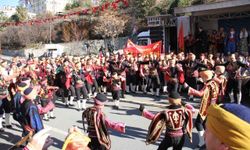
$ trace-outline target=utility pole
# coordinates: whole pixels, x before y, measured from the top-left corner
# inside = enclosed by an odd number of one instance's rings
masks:
[[[52,32],[51,21],[49,24],[49,29],[50,31],[49,32],[50,44],[52,44]]]
[[[163,52],[165,55],[166,49],[165,50],[166,47],[166,38],[165,34],[166,32],[164,19],[162,17],[162,21],[163,33]]]
[[[52,24],[50,21],[49,28],[50,32],[49,30],[50,34],[49,32],[50,39],[50,44],[52,44]],[[52,1],[53,13],[56,13],[56,8],[55,10],[56,4],[55,0]]]

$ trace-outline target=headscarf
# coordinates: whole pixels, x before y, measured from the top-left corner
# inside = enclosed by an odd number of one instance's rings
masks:
[[[222,105],[212,105],[208,108],[207,115],[208,113],[206,125],[209,130],[221,141],[226,145],[230,147],[231,150],[250,150],[250,119],[249,119],[250,109],[242,105],[234,104],[225,104],[224,106]]]

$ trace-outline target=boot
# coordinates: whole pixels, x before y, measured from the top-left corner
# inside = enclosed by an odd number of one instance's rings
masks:
[[[142,92],[145,93],[145,85],[142,85]]]
[[[130,92],[133,92],[133,86],[131,82],[129,86]]]
[[[107,87],[105,86],[104,85],[103,90],[104,94],[107,94]]]
[[[115,103],[114,107],[115,109],[119,109],[119,103],[120,101],[119,100],[115,100],[115,102],[113,103]]]
[[[132,93],[136,93],[136,86],[134,84],[132,87],[132,91],[131,89]]]
[[[121,98],[125,99],[125,94],[124,96],[125,91],[122,90],[121,93]]]
[[[241,104],[242,94],[240,91],[237,95],[237,104]]]
[[[193,95],[190,95],[189,97],[189,101],[194,101]]]
[[[234,103],[234,95],[232,91],[230,94],[229,92],[230,102],[233,103]]]
[[[129,88],[130,87],[126,85],[126,93],[129,93],[130,92]]]
[[[91,97],[91,93],[88,94],[88,99],[92,98]]]
[[[77,110],[79,111],[83,110],[82,109],[81,101],[79,100],[77,100],[77,106],[78,106]]]
[[[152,87],[150,90],[153,96],[154,94],[155,96],[154,90]]]
[[[167,86],[163,86],[163,92],[166,93],[167,93]]]
[[[65,100],[65,106],[68,107],[69,106],[69,102],[67,97]]]
[[[44,114],[43,120],[48,121],[49,121],[48,114]]]
[[[198,131],[199,142],[198,147],[203,147],[205,145],[204,136],[204,130],[202,131]]]
[[[54,115],[54,111],[52,109],[49,113],[49,115],[51,119],[55,119],[56,117]]]
[[[159,93],[160,95],[159,91],[160,93],[160,88],[157,88],[156,91],[156,96],[159,97],[160,96]]]
[[[69,105],[72,106],[74,106],[73,102],[74,98],[74,96],[71,96],[70,99]]]
[[[3,115],[0,115],[0,132],[4,132],[4,129],[2,125],[3,117]]]
[[[82,102],[82,110],[85,110],[86,108],[86,104],[87,100],[85,99],[83,99]]]
[[[5,113],[5,122],[6,128],[12,128],[10,120],[10,113]]]
[[[137,86],[139,85],[135,86],[135,92],[136,94],[139,90],[139,86]]]

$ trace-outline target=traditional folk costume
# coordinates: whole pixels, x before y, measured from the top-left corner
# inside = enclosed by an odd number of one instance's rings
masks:
[[[21,115],[23,116],[23,120],[24,128],[25,129],[23,135],[25,136],[29,134],[31,132],[36,133],[43,129],[44,128],[43,125],[42,121],[40,117],[38,108],[33,102],[34,99],[36,98],[37,94],[36,90],[32,88],[27,88],[24,92],[23,91],[25,100],[21,105]]]
[[[139,66],[140,74],[141,81],[139,82],[141,82],[140,85],[141,83],[143,93],[147,93],[147,88],[149,80],[149,69],[148,65],[149,63],[148,61],[146,62],[141,62]]]
[[[86,87],[84,74],[83,73],[79,66],[78,66],[76,70],[74,71],[73,75],[73,79],[74,85],[76,92],[76,97],[77,101],[78,111],[86,109],[86,104],[88,96],[88,93]],[[82,94],[82,99],[81,97]]]
[[[58,69],[58,73],[56,74],[55,85],[59,87],[59,93],[62,98],[62,100],[65,104],[65,107],[68,107],[69,106],[69,102],[67,98],[68,98],[69,93],[68,89],[70,86],[70,76],[66,74],[66,73],[62,67],[61,65]]]
[[[121,61],[120,66],[119,65],[120,70],[118,72],[119,77],[120,75],[121,81],[121,98],[125,98],[126,88],[126,69],[130,67],[127,61]]]
[[[74,106],[73,105],[73,101],[76,95],[75,89],[72,82],[72,74],[73,70],[72,69],[73,65],[71,63],[71,68],[69,67],[64,67],[64,70],[66,74],[67,79],[66,82],[66,87],[68,91],[68,99],[66,99],[66,105]]]
[[[160,92],[159,94],[160,90],[160,80],[158,70],[158,66],[155,66],[157,65],[153,62],[151,62],[151,65],[149,69],[149,86],[151,89],[151,93],[156,96],[159,96]]]
[[[225,64],[226,70],[228,74],[228,82],[226,90],[226,93],[228,93],[230,98],[231,102],[236,102],[239,104],[241,103],[242,95],[241,89],[242,85],[242,78],[241,80],[239,71],[240,67],[247,68],[249,67],[247,65],[242,63],[238,61],[230,61]],[[234,98],[234,94],[236,94],[237,100],[237,101]]]
[[[209,37],[209,53],[212,54],[217,54],[218,50],[217,49],[217,44],[218,38],[217,31],[213,31],[213,32]]]
[[[184,73],[182,67],[179,65],[174,65],[176,66],[171,66],[166,69],[166,72],[165,79],[167,82],[167,90],[169,94],[172,90],[173,91],[177,92],[178,91],[179,83],[183,84],[184,80]]]
[[[167,107],[167,109],[163,111],[156,114],[153,114],[145,109],[143,105],[141,105],[139,109],[142,113],[142,117],[143,116],[148,119],[152,120],[151,124],[150,124],[148,133],[146,141],[147,144],[151,144],[156,142],[159,138],[165,127],[166,129],[165,136],[158,148],[158,150],[165,150],[172,146],[174,150],[181,150],[184,144],[185,140],[185,136],[187,133],[189,137],[192,142],[192,126],[193,128],[192,120],[192,116],[194,108],[190,105],[186,103],[186,106],[182,106],[181,98],[179,94],[179,93],[172,91],[169,95],[169,101],[170,99],[172,104]]]
[[[111,87],[112,97],[115,104],[114,107],[115,109],[119,109],[119,105],[121,94],[121,82],[122,80],[120,76],[118,76],[118,74],[114,72],[112,75],[111,80]]]
[[[102,86],[103,90],[104,93],[107,94],[107,90],[110,85],[110,81],[111,75],[109,71],[105,68],[103,68],[103,72],[101,73],[103,73],[100,78],[100,82],[101,84],[100,85]]]
[[[7,70],[5,68],[1,67],[0,70],[0,132],[3,132],[4,130],[2,124],[3,115],[5,114],[5,126],[8,128],[12,128],[10,120],[10,114],[12,110],[11,105],[11,98],[9,94],[8,87],[9,83],[6,82],[4,78],[5,77],[9,76]],[[1,63],[5,63],[7,62],[3,62]]]
[[[219,91],[219,87],[215,80],[214,79],[214,75],[213,71],[209,70],[208,70],[205,68],[201,68],[199,71],[199,73],[204,83],[204,87],[199,91],[191,87],[188,87],[188,95],[192,95],[196,96],[201,97],[201,102],[199,111],[198,115],[196,119],[195,125],[198,131],[199,138],[199,142],[198,147],[202,147],[204,144],[204,136],[203,138],[204,132],[204,125],[207,114],[207,110],[210,105],[212,104],[216,104],[218,101]],[[186,86],[188,85],[183,85]]]
[[[85,71],[85,74],[84,72],[85,76],[87,89],[89,93],[89,97],[92,93],[93,96],[95,92],[99,92],[99,88],[97,83],[95,75],[95,71],[98,69],[100,69],[99,67],[95,68],[94,65],[88,65],[84,67]]]
[[[214,79],[217,83],[219,86],[219,92],[218,103],[223,103],[224,101],[225,92],[227,84],[228,79],[227,78],[225,75],[225,67],[223,66],[216,66],[215,69],[215,73],[216,75]]]
[[[136,81],[137,83],[136,79],[137,81],[136,75],[138,74],[136,74],[138,70],[138,67],[136,63],[134,62],[130,62],[132,63],[129,63],[131,67],[127,68],[126,71],[126,86],[128,86],[127,88],[127,92],[129,91],[133,93],[137,92],[136,91]]]
[[[238,42],[237,36],[235,32],[236,31],[231,31],[227,34],[229,35],[225,38],[226,48],[225,54],[228,55],[226,54],[231,54],[236,52],[237,46],[237,40]]]
[[[41,88],[40,86],[40,93],[39,91],[38,95],[40,99],[42,108],[50,107],[54,105],[55,103],[54,94],[58,88],[59,87],[52,86],[48,86],[47,83],[47,79],[43,79],[40,84]],[[53,109],[52,110],[48,111],[50,112],[44,113],[44,120],[47,121],[48,121],[50,117],[50,119],[54,119],[57,117],[55,117]]]
[[[17,90],[14,96],[13,103],[14,103],[13,106],[13,116],[14,120],[16,120],[21,126],[23,130],[23,134],[24,132],[24,125],[22,119],[21,108],[21,104],[24,102],[25,98],[23,96],[23,92],[29,87],[26,83],[22,82],[21,82],[17,84]]]
[[[88,136],[90,137],[91,141],[88,146],[92,149],[90,150],[107,150],[111,149],[111,140],[108,132],[108,128],[110,128],[122,133],[125,133],[125,124],[121,123],[116,123],[109,120],[107,118],[103,112],[102,113],[102,109],[104,106],[104,102],[107,101],[107,97],[103,94],[98,93],[96,97],[94,98],[95,104],[93,107],[88,108],[83,112],[82,116],[83,122],[83,126],[85,130],[85,122],[88,126],[87,130],[88,132]]]

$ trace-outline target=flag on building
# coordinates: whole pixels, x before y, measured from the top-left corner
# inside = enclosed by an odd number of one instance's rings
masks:
[[[179,51],[183,52],[184,50],[184,32],[183,23],[182,21],[179,29],[178,41],[178,45]]]

